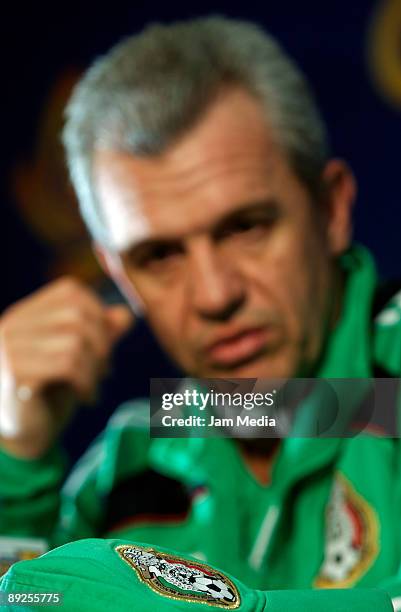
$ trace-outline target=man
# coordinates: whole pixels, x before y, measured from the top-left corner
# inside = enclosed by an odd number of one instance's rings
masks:
[[[373,261],[363,247],[350,247],[352,205],[355,195],[355,181],[346,163],[329,157],[325,131],[303,76],[271,38],[252,25],[213,17],[170,26],[154,26],[120,44],[88,71],[71,98],[64,137],[71,174],[100,261],[126,296],[135,313],[144,313],[162,346],[188,375],[205,378],[288,377],[367,378],[384,369],[387,376],[398,376],[401,350],[398,302],[393,302],[371,330],[373,301],[377,282]],[[148,439],[148,401],[122,406],[66,482],[58,509],[62,469],[54,444],[77,399],[90,399],[103,372],[114,341],[131,325],[131,317],[123,307],[106,308],[85,288],[65,278],[19,303],[4,315],[1,323],[2,371],[1,533],[48,538],[53,545],[87,537],[122,538],[175,549],[211,563],[252,587],[266,590],[385,585],[390,593],[400,593],[396,576],[401,557],[398,523],[401,489],[397,479],[400,450],[398,440],[361,436],[345,439],[290,438],[278,444],[243,443],[226,439]],[[388,595],[359,592],[364,608],[388,609]],[[295,597],[291,605],[318,610],[318,593]],[[355,594],[345,593],[345,609],[354,609]],[[19,565],[11,573],[11,585],[18,584]],[[149,568],[140,570],[152,581],[158,573]],[[41,561],[32,561],[33,571],[40,573]],[[98,544],[102,555],[109,544]]]

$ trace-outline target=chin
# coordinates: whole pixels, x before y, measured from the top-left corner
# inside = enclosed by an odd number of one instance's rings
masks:
[[[288,370],[284,368],[276,367],[269,367],[265,365],[267,364],[256,365],[251,364],[246,366],[238,368],[236,371],[231,373],[230,376],[236,378],[248,378],[271,379],[276,379],[289,378]]]

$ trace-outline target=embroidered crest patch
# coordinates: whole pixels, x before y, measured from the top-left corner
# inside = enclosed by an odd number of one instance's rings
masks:
[[[331,496],[326,513],[326,536],[324,561],[314,585],[319,588],[347,588],[354,585],[366,572],[372,564],[378,553],[378,522],[375,512],[366,501],[356,492],[352,486],[342,475],[338,474],[335,479]]]
[[[151,548],[147,548],[134,545],[121,545],[116,547],[117,554],[135,570],[140,580],[146,584],[157,593],[163,596],[182,601],[204,603],[209,605],[227,609],[237,609],[240,604],[240,596],[233,582],[223,574],[202,563],[189,561],[182,558],[163,553]]]

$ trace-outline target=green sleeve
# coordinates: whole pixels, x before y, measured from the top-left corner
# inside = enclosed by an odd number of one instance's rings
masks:
[[[99,535],[98,530],[102,517],[103,506],[98,483],[98,473],[99,465],[104,454],[104,434],[101,434],[78,461],[71,472],[61,490],[59,517],[51,541],[52,547],[82,538],[94,537]]]
[[[0,581],[0,596],[9,600],[16,593],[57,593],[62,595],[62,606],[47,606],[47,609],[62,610],[66,612],[88,612],[95,609],[100,612],[135,610],[135,612],[194,611],[205,612],[206,608],[234,610],[243,612],[389,612],[393,610],[390,598],[384,591],[374,589],[282,591],[264,591],[252,590],[233,577],[195,559],[151,546],[118,540],[89,539],[77,541],[60,547],[35,560],[15,563]],[[24,609],[16,606],[15,611]]]
[[[393,376],[397,377],[401,375],[401,301],[398,293],[388,303],[375,319],[373,339],[374,337],[373,346],[374,356],[376,363]]]
[[[0,535],[4,536],[39,537],[49,539],[56,523],[59,511],[59,493],[61,484],[65,471],[65,459],[59,449],[54,449],[42,457],[35,460],[27,460],[13,456],[0,449]]]
[[[47,539],[50,548],[80,538],[100,536],[104,509],[103,501],[116,479],[143,467],[147,460],[147,451],[149,444],[148,424],[149,402],[144,400],[129,403],[120,407],[111,418],[107,427],[90,446],[73,468],[64,485],[62,483],[65,475],[66,461],[60,449],[54,449],[38,460],[20,459],[0,450],[0,536],[33,537]]]
[[[102,535],[105,510],[105,501],[116,482],[127,476],[144,469],[148,463],[149,435],[149,401],[144,399],[126,403],[119,407],[110,419],[105,429],[97,438],[76,464],[61,490],[60,516],[52,542],[54,546],[82,538],[98,537]]]

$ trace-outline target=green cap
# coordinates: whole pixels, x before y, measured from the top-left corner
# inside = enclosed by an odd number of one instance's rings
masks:
[[[110,611],[160,612],[172,610],[182,610],[206,612],[207,607],[245,612],[324,612],[392,612],[393,608],[389,596],[383,591],[358,589],[350,590],[261,591],[250,589],[236,579],[189,556],[178,554],[159,547],[120,540],[86,539],[64,545],[34,560],[18,562],[11,567],[1,580],[0,589],[3,606],[8,597],[8,606],[0,609],[19,611],[38,608],[39,604],[24,605],[34,593],[60,594],[60,602],[56,604],[57,597],[42,609],[63,612]],[[12,605],[17,593],[26,597],[19,596],[19,605]]]

